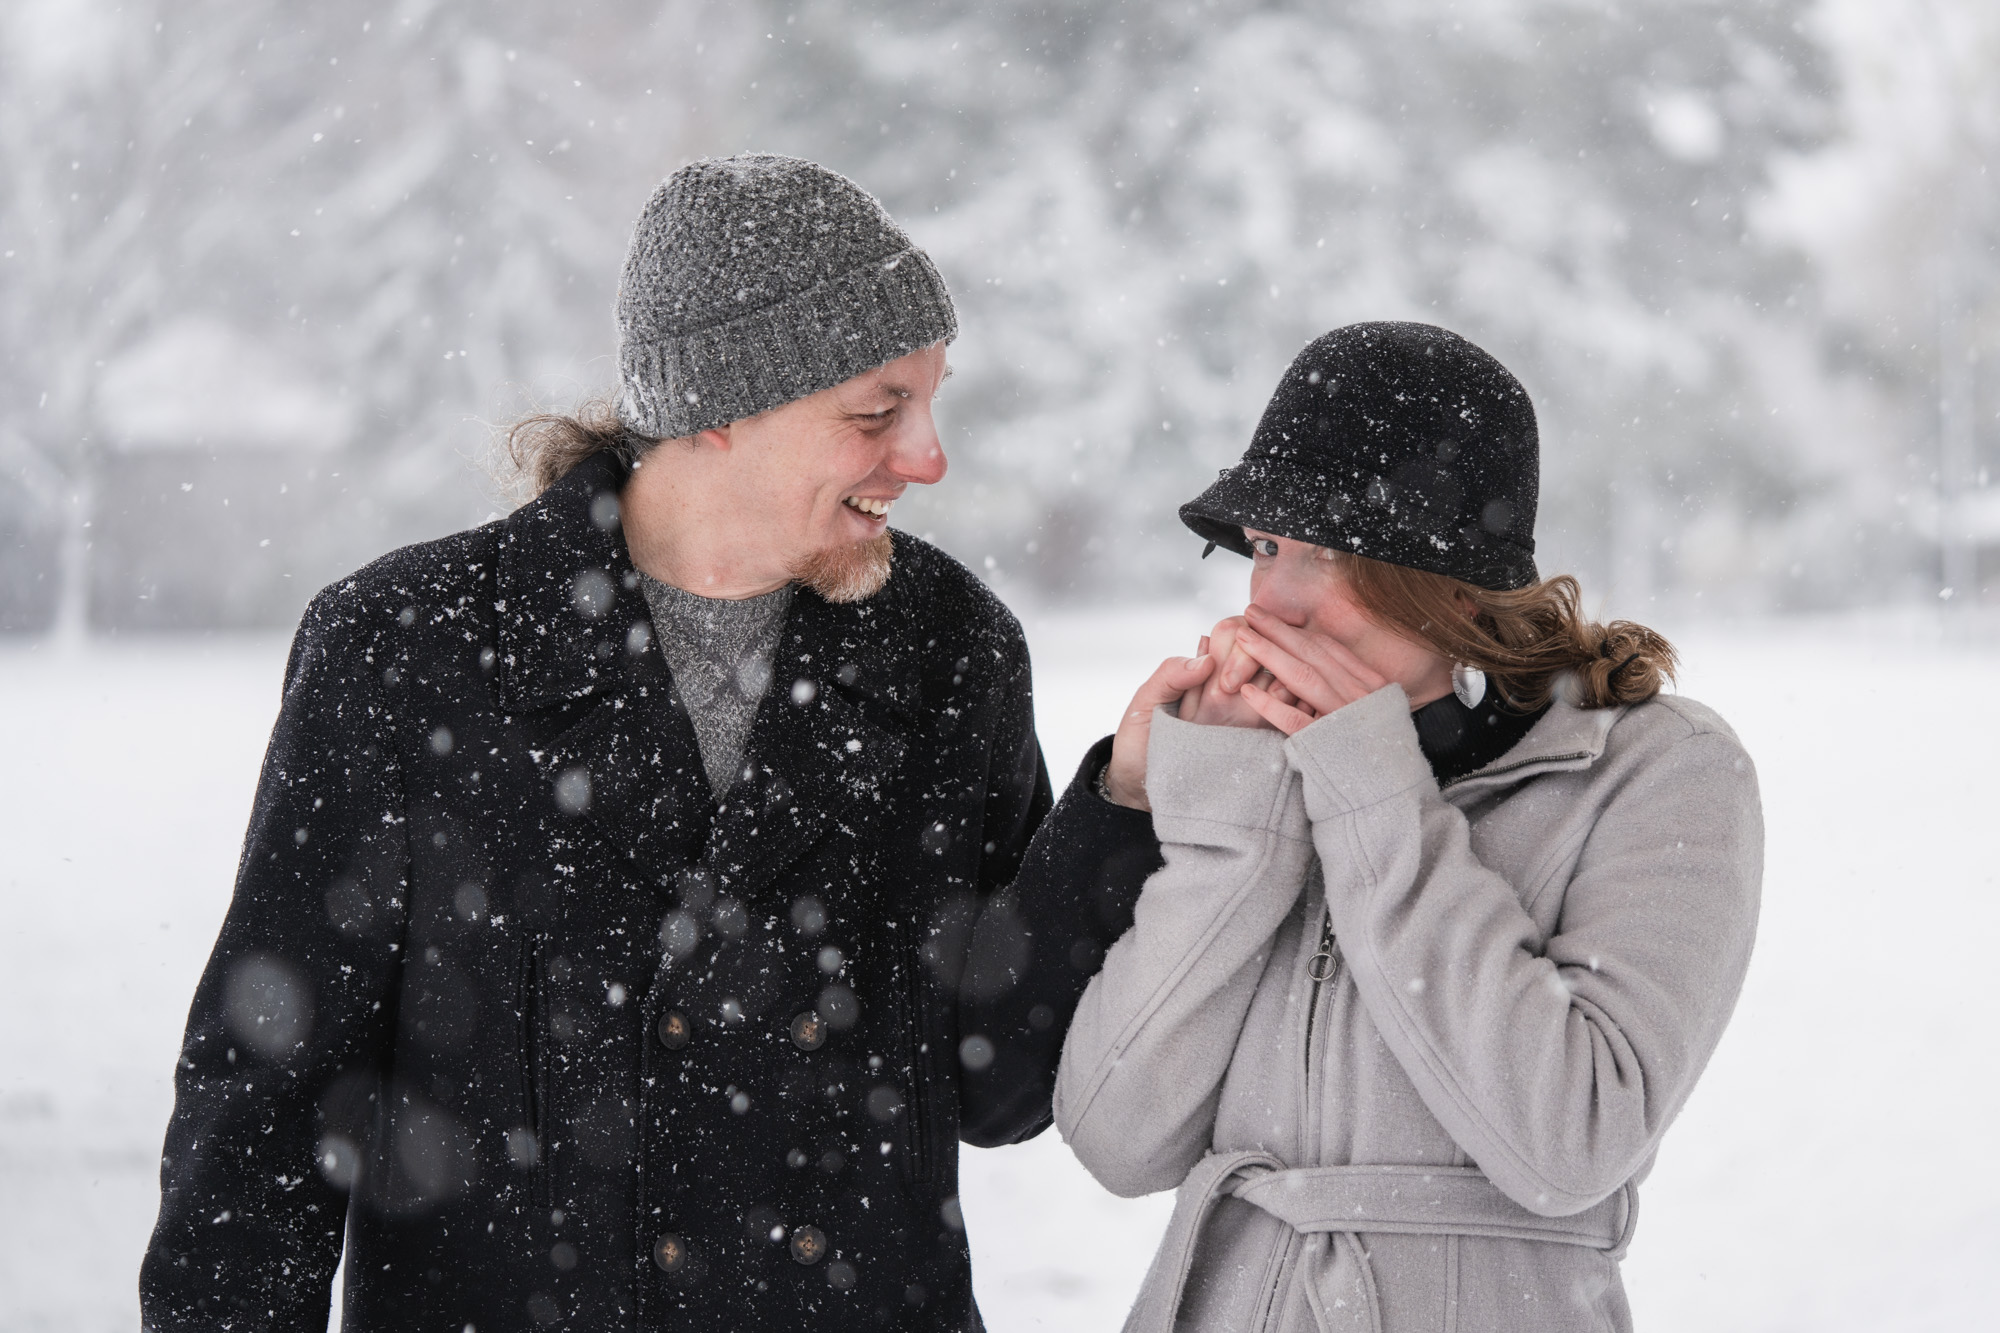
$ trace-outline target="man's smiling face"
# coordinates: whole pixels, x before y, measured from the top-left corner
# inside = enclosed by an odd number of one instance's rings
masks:
[[[934,484],[945,475],[947,464],[932,412],[933,400],[949,370],[943,343],[913,352],[831,388],[724,427],[731,455],[730,483],[743,541],[759,543],[787,569],[803,573],[885,537],[890,508],[911,484]]]

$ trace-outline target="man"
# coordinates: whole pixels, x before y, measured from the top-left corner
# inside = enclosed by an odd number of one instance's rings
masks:
[[[660,187],[637,225],[619,296],[621,394],[615,420],[542,419],[517,439],[545,490],[506,520],[390,555],[316,597],[299,630],[228,917],[193,1004],[163,1161],[163,1206],[140,1280],[148,1329],[324,1329],[330,1278],[345,1249],[345,1326],[351,1330],[977,1328],[956,1179],[956,1142],[1007,1144],[1040,1132],[1067,1015],[1158,856],[1146,817],[1099,798],[1102,744],[1032,850],[1051,797],[1032,723],[1028,658],[1017,622],[974,578],[940,552],[885,525],[897,496],[946,472],[930,408],[957,324],[933,265],[864,191],[812,163],[762,155],[692,164]]]

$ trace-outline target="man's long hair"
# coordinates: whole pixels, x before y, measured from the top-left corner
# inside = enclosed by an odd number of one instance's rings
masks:
[[[520,419],[506,433],[506,451],[516,477],[536,496],[592,455],[609,451],[630,467],[661,442],[632,430],[619,419],[614,399],[598,398],[581,403],[573,413],[537,413]]]

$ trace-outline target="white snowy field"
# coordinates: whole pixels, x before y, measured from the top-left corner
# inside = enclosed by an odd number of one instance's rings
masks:
[[[2000,930],[1993,837],[2000,730],[2000,648],[1945,641],[1919,624],[1823,623],[1716,628],[1685,634],[1686,692],[1721,709],[1760,763],[1769,831],[1765,909],[1756,961],[1734,1025],[1703,1085],[1666,1142],[1626,1272],[1643,1333],[2000,1328],[1977,1278],[2000,1252],[2000,1157],[1985,1140],[2000,1124],[1993,947]],[[155,1159],[170,1100],[169,1077],[187,1000],[223,910],[284,658],[279,638],[135,641],[66,654],[29,646],[0,648],[0,912],[0,1333],[95,1333],[136,1328],[135,1273],[156,1203]],[[982,1302],[994,1331],[1115,1329],[1166,1219],[1168,1197],[1123,1202],[1099,1191],[1052,1134],[1023,1147],[966,1154],[964,1194]],[[1187,648],[1203,617],[1193,611],[1049,616],[1032,621],[1043,737],[1062,777],[1158,657]]]

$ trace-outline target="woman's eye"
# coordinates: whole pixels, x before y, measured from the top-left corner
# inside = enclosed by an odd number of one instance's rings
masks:
[[[1250,543],[1254,553],[1259,556],[1274,557],[1278,554],[1278,549],[1274,540],[1268,539],[1255,539]]]

